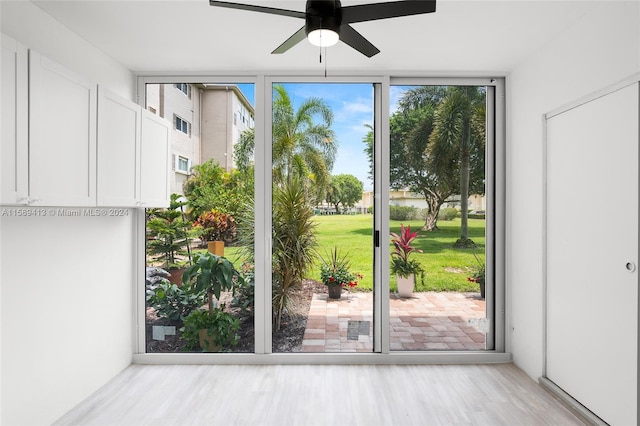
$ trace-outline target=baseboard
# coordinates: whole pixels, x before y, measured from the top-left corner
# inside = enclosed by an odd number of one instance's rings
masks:
[[[556,397],[563,405],[588,425],[597,426],[607,426],[609,425],[593,413],[558,386],[547,378],[541,376],[538,380],[539,384],[546,390]]]

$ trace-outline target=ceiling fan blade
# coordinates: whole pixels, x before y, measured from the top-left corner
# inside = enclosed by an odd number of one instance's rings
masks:
[[[305,12],[274,8],[254,5],[250,5],[238,3],[231,2],[210,0],[210,6],[222,7],[236,9],[252,11],[272,14],[300,18],[305,18],[306,16]]]
[[[281,54],[287,51],[294,46],[306,38],[305,28],[304,26],[290,37],[283,43],[273,51],[270,53],[275,54]]]
[[[436,8],[436,0],[406,0],[404,1],[398,1],[348,6],[342,7],[342,23],[345,24],[406,16],[435,12]]]
[[[343,24],[340,29],[340,40],[370,58],[381,51],[378,49],[353,28],[351,26]]]

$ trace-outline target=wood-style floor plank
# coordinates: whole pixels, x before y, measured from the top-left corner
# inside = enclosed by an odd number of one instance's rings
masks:
[[[187,365],[132,365],[94,394],[56,422],[56,426],[71,425],[136,425],[279,425],[558,425],[567,426],[584,424],[551,395],[512,364],[486,365]]]

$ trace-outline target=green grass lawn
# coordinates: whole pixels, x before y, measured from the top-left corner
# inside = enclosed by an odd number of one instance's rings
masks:
[[[485,244],[485,231],[484,220],[476,219],[469,219],[469,236],[479,247],[475,249],[454,249],[452,246],[459,236],[460,228],[460,218],[450,221],[438,221],[439,230],[434,232],[420,231],[424,222],[418,221],[404,222],[411,226],[412,231],[419,231],[418,237],[413,245],[424,252],[410,255],[421,262],[425,270],[425,281],[423,286],[418,280],[416,286],[416,291],[479,291],[478,284],[469,282],[467,278],[470,274],[470,270],[476,263],[473,253],[483,256]],[[336,245],[341,253],[349,253],[352,270],[361,273],[364,277],[358,284],[358,290],[371,290],[373,285],[372,267],[373,263],[372,230],[373,215],[333,215],[329,216],[316,216],[312,219],[317,223],[316,231],[319,244],[319,253],[323,256]],[[239,266],[238,249],[233,247],[226,247],[225,256]],[[319,280],[319,263],[308,273],[308,278]],[[391,232],[399,232],[400,221],[391,221]],[[389,276],[391,291],[396,291],[395,276]]]

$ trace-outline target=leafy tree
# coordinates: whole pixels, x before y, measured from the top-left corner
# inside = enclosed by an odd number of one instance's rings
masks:
[[[340,205],[342,205],[342,211],[349,207],[353,207],[362,197],[362,195],[364,184],[354,176],[349,174],[340,174],[338,175],[332,176],[326,196],[326,201],[334,205],[337,213],[341,212]]]
[[[429,137],[428,155],[429,159],[428,166],[435,173],[440,175],[455,169],[459,177],[459,190],[461,206],[461,231],[460,238],[455,242],[455,247],[475,247],[475,243],[468,238],[468,200],[471,188],[477,189],[476,193],[484,193],[484,180],[482,180],[482,188],[478,188],[480,178],[471,183],[472,167],[476,178],[480,169],[484,177],[485,119],[485,89],[474,86],[450,87],[442,101],[438,106],[434,117],[433,130]],[[474,161],[472,166],[472,156]]]
[[[193,220],[212,209],[235,216],[246,201],[254,197],[254,179],[253,166],[250,165],[242,171],[236,170],[228,172],[213,159],[199,165],[194,166],[192,174],[184,185],[184,190],[189,206],[189,215]]]

